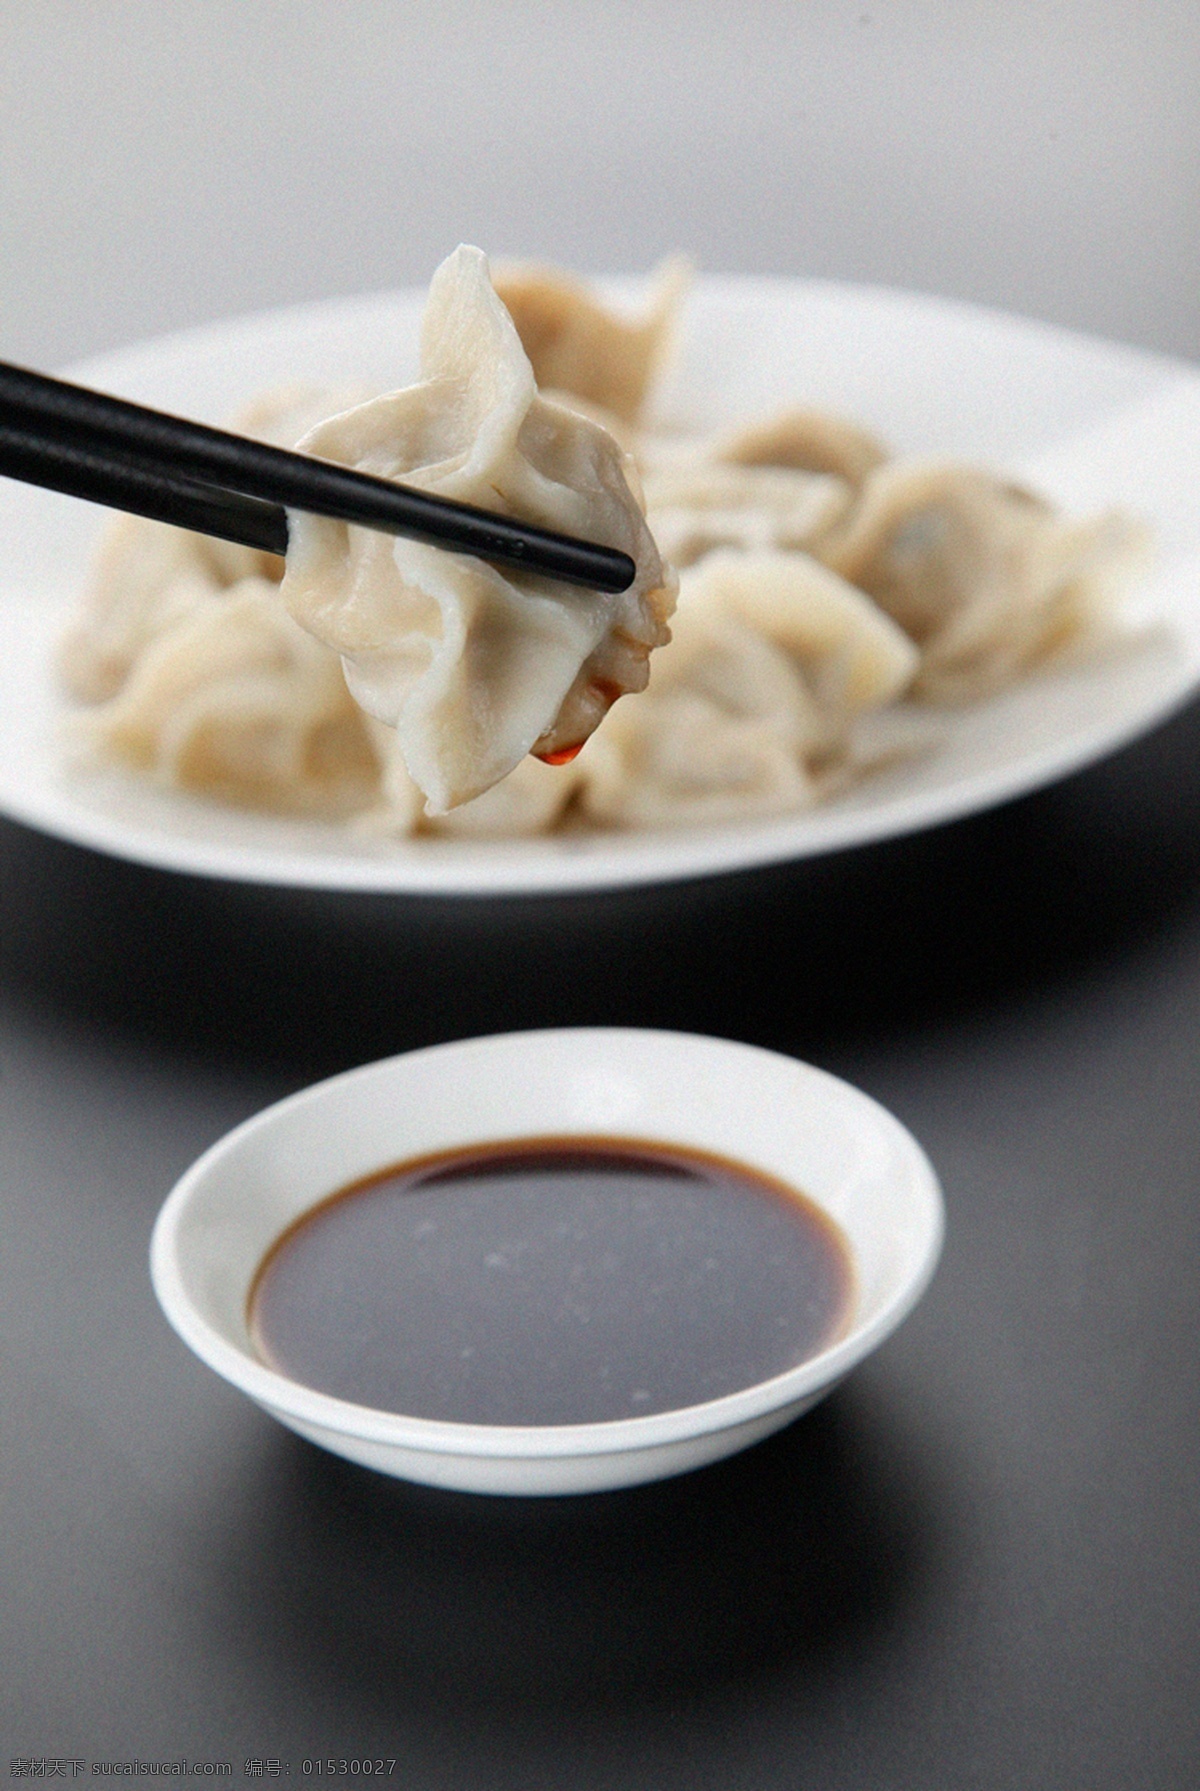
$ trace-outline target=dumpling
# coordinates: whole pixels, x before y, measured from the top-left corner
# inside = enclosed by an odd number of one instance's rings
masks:
[[[559,387],[539,387],[540,396],[546,400],[583,416],[606,431],[627,454],[626,477],[642,503],[638,456],[642,437],[637,426],[595,401],[583,398],[578,394]]]
[[[409,773],[400,750],[395,731],[355,706],[375,753],[378,766],[378,783],[374,801],[352,819],[353,832],[366,837],[402,837],[414,833],[420,825],[424,803],[423,795]]]
[[[692,565],[714,550],[725,548],[754,552],[771,549],[813,549],[845,514],[851,503],[851,488],[840,478],[786,467],[731,464],[716,458],[709,443],[697,448],[648,442],[642,453],[642,475],[648,520],[660,550],[679,570]]]
[[[533,373],[510,317],[491,286],[486,259],[478,249],[460,247],[434,276],[422,328],[420,384],[360,405],[318,426],[298,445],[314,455],[624,550],[636,561],[636,578],[627,592],[608,596],[324,518],[293,513],[282,599],[299,623],[342,656],[348,685],[363,709],[396,729],[407,768],[426,796],[429,814],[443,813],[498,783],[529,752],[550,760],[574,754],[620,694],[645,688],[650,651],[666,642],[677,581],[664,565],[626,477],[626,455],[605,431],[581,415],[537,395]]]
[[[394,730],[364,716],[381,764],[379,801],[354,820],[354,832],[367,837],[404,837],[415,833],[464,838],[513,838],[538,834],[554,828],[562,818],[579,783],[578,757],[564,766],[551,766],[527,756],[500,782],[477,797],[435,818],[423,814],[424,796],[407,771]]]
[[[579,757],[582,808],[593,820],[623,826],[685,825],[807,807],[821,796],[841,754],[850,752],[855,721],[895,699],[911,677],[918,655],[902,633],[861,594],[804,554],[713,554],[684,578],[672,643],[657,658],[649,691],[636,702],[613,712]]]
[[[684,687],[662,696],[656,728],[640,725],[618,730],[593,750],[583,781],[585,815],[597,824],[630,828],[664,828],[702,825],[803,809],[817,800],[819,789],[777,716],[737,716]]]
[[[74,738],[164,783],[248,806],[331,816],[353,813],[377,796],[380,766],[362,714],[349,696],[337,657],[299,628],[281,607],[273,582],[249,577],[228,592],[203,596],[188,614],[146,646],[116,697],[72,719]]]
[[[886,447],[868,431],[846,420],[816,411],[793,408],[753,424],[745,425],[718,439],[712,446],[712,457],[739,465],[785,467],[836,476],[855,488],[889,456]]]
[[[775,549],[811,551],[847,517],[856,490],[869,473],[887,459],[887,451],[871,434],[848,422],[806,409],[788,409],[757,423],[703,438],[645,435],[636,446],[650,524],[661,551],[678,569],[693,565],[707,553],[730,547],[752,552]]]
[[[894,461],[872,471],[846,524],[818,548],[824,562],[863,590],[906,631],[922,652],[915,690],[929,698],[956,702],[979,697],[1004,685],[1027,667],[1084,638],[1110,608],[1147,551],[1143,527],[1114,512],[1080,524],[1063,519],[1045,500],[985,472],[937,463]]]
[[[59,651],[59,672],[70,694],[85,702],[101,702],[115,695],[148,644],[170,630],[206,598],[251,576],[278,581],[284,572],[282,557],[135,516],[120,516],[104,532],[80,612],[64,638]],[[290,449],[319,420],[362,399],[362,391],[309,385],[292,385],[262,394],[232,420],[231,429]]]
[[[233,416],[228,427],[235,432],[288,450],[294,449],[303,436],[323,420],[364,401],[371,394],[360,386],[333,386],[296,382],[266,390]],[[283,557],[214,537],[197,537],[203,554],[224,585],[232,585],[244,577],[257,576],[278,582],[284,574]]]
[[[817,786],[805,764],[820,724],[800,678],[783,654],[745,627],[732,622],[694,630],[685,623],[663,657],[673,659],[645,697],[610,716],[579,757],[583,812],[592,822],[625,827],[685,826],[806,807],[816,798]]]
[[[565,766],[551,766],[527,756],[503,780],[479,796],[441,816],[424,820],[424,830],[441,835],[471,838],[521,837],[544,832],[559,824],[582,779],[578,757]]]
[[[121,516],[104,532],[81,609],[60,644],[57,669],[71,696],[90,704],[110,699],[121,689],[138,659],[149,644],[221,590],[222,581],[203,551],[201,536],[135,516]]]
[[[540,265],[502,264],[495,270],[495,289],[511,315],[539,386],[558,388],[606,408],[625,421],[636,420],[673,337],[678,311],[690,277],[690,264],[678,256],[661,265],[645,315],[627,320],[598,302],[584,284],[557,269]]]
[[[808,554],[796,553],[730,554],[714,553],[688,578],[688,614],[698,619],[720,616],[733,618],[783,649],[802,670],[807,687],[821,716],[824,743],[836,743],[856,718],[896,700],[912,682],[920,657],[902,630],[865,595]]]

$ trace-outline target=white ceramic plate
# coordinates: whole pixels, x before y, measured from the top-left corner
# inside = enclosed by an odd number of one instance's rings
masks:
[[[827,1073],[757,1047],[694,1035],[627,1029],[570,1029],[510,1034],[431,1047],[348,1072],[290,1097],[240,1126],[203,1155],[171,1192],[155,1225],[150,1258],[155,1292],[172,1326],[201,1359],[285,1425],[333,1452],[396,1477],[477,1492],[533,1494],[591,1491],[661,1478],[728,1455],[771,1433],[816,1403],[900,1324],[924,1291],[941,1251],[943,1208],[936,1175],[906,1128],[870,1098]],[[315,1391],[266,1365],[252,1343],[246,1312],[256,1269],[281,1233],[330,1193],[401,1160],[474,1144],[555,1135],[649,1139],[730,1157],[801,1190],[836,1222],[848,1242],[855,1274],[855,1306],[848,1331],[820,1353],[765,1381],[690,1407],[609,1421],[524,1427],[449,1422],[375,1410]]]
[[[1157,625],[1129,649],[1077,667],[1039,675],[1000,697],[955,715],[940,745],[817,810],[775,819],[699,829],[496,842],[359,840],[336,828],[254,815],[145,786],[118,773],[90,776],[67,770],[56,734],[61,705],[52,680],[52,654],[104,515],[88,506],[0,480],[0,809],[40,829],[134,860],[195,873],[285,885],[464,894],[592,889],[700,875],[815,854],[925,827],[990,805],[1053,780],[1121,745],[1176,708],[1200,684],[1200,373],[1159,357],[953,302],[872,289],[785,280],[703,278],[688,302],[679,360],[659,407],[666,421],[703,427],[764,413],[791,399],[841,412],[873,428],[901,452],[955,456],[1012,473],[1077,513],[1119,504],[1149,520],[1157,534],[1158,568],[1137,596],[1137,620]],[[298,378],[360,381],[380,389],[412,379],[421,293],[404,293],[326,303],[214,325],[100,358],[71,369],[74,377],[146,402],[218,423],[263,387]]]

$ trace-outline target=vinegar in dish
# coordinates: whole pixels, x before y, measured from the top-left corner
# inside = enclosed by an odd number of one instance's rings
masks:
[[[611,1137],[539,1137],[453,1150],[392,1166],[336,1192],[301,1217],[274,1245],[258,1270],[248,1303],[252,1335],[261,1359],[293,1380],[363,1407],[429,1419],[482,1425],[547,1426],[626,1419],[697,1405],[782,1374],[818,1353],[846,1329],[853,1313],[854,1273],[848,1242],[835,1222],[796,1189],[735,1161],[663,1143]]]

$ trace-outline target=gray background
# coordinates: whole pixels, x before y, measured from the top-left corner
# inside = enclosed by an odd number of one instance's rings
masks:
[[[276,303],[421,281],[459,239],[494,253],[552,256],[590,271],[638,271],[669,249],[686,248],[709,271],[767,271],[868,280],[960,295],[1188,355],[1200,354],[1200,10],[1192,0],[747,0],[735,5],[668,0],[0,0],[0,335],[5,356],[46,366],[161,330]]]

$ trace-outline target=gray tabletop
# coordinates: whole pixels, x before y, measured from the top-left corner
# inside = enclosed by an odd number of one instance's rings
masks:
[[[805,864],[655,891],[477,904],[268,891],[168,875],[108,860],[0,821],[0,1772],[105,1778],[134,1763],[229,1764],[232,1781],[362,1776],[367,1761],[404,1787],[952,1788],[1166,1791],[1200,1782],[1200,1563],[1197,1538],[1200,1251],[1200,708],[1046,793],[929,833]],[[0,264],[6,354],[40,364],[253,305],[421,279],[456,239],[620,270],[682,245],[708,267],[832,274],[950,291],[1182,353],[1200,353],[1195,101],[1200,15],[1183,1],[965,8],[929,1],[720,9],[674,0],[659,7],[513,5],[154,0],[0,0],[0,180],[14,254]],[[756,1041],[843,1074],[889,1105],[926,1146],[946,1185],[948,1247],[930,1294],[899,1333],[816,1412],[755,1450],[703,1472],[625,1493],[544,1502],[477,1498],[403,1486],[329,1458],[276,1426],[187,1355],[154,1307],[145,1266],[150,1224],[176,1174],[231,1124],[314,1078],[412,1045],[514,1027],[571,1023],[665,1025]]]
[[[1180,1786],[1200,1775],[1196,1488],[1200,1223],[1195,1041],[1200,1035],[1200,711],[1193,709],[1138,746],[1052,791],[926,835],[804,865],[652,892],[481,905],[302,895],[158,875],[3,826],[3,1441],[5,1719],[9,1758],[231,1760],[238,1783],[254,1763],[391,1758],[404,1785]],[[949,1244],[932,1292],[899,1334],[816,1413],[738,1459],[655,1487],[568,1500],[495,1500],[406,1487],[334,1460],[276,1427],[186,1354],[154,1308],[144,1265],[150,1223],[170,1181],[204,1145],[264,1102],[327,1072],[406,1047],[505,1026],[651,1023],[758,1041],[844,1074],[890,1105],[926,1144],[946,1184]]]

